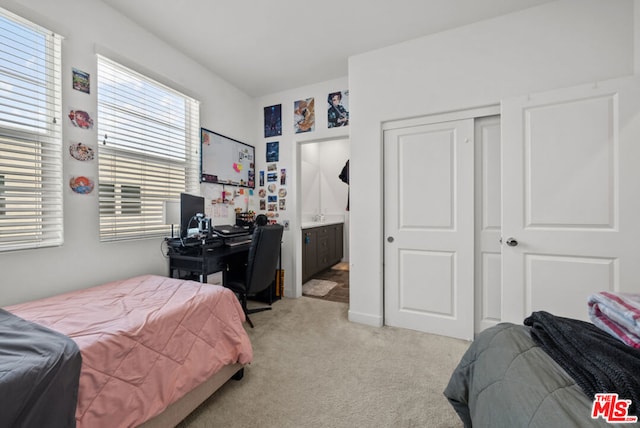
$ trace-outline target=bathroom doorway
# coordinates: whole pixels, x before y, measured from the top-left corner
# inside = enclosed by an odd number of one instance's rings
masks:
[[[298,149],[299,161],[298,188],[300,192],[299,224],[301,225],[301,245],[299,255],[301,273],[301,294],[309,297],[349,303],[349,244],[348,177],[349,139],[337,139],[299,143]]]

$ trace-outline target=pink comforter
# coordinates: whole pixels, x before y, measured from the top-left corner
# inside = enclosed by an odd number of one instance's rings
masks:
[[[62,333],[73,339],[79,346],[83,358],[76,415],[78,426],[87,428],[136,426],[160,413],[169,405],[200,384],[224,366],[238,362],[246,364],[252,361],[252,347],[242,324],[245,318],[237,297],[229,290],[219,286],[157,276],[142,276],[4,308],[14,314]]]

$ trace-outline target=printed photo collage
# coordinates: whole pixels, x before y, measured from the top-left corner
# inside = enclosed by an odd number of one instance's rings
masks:
[[[93,132],[87,132],[92,130],[94,125],[93,114],[80,106],[82,108],[69,107],[66,113],[67,118],[71,126],[79,131],[71,131],[67,134],[72,137],[66,143],[68,150],[68,154],[72,162],[69,166],[68,186],[71,192],[80,195],[87,195],[92,194],[95,188],[95,179],[92,174],[93,169],[87,166],[94,161],[96,157],[96,149],[94,145],[87,142],[93,140]],[[90,74],[76,68],[72,68],[72,88],[77,91],[84,94],[90,94]]]
[[[266,153],[267,171],[259,171],[259,210],[266,211],[269,218],[279,217],[279,211],[286,210],[287,180],[286,169],[278,168],[279,154],[279,141],[266,142]],[[327,96],[327,128],[349,126],[349,90],[330,92]],[[293,130],[295,134],[306,133],[315,131],[316,122],[315,99],[313,97],[295,101],[293,105]],[[264,138],[270,138],[282,135],[282,104],[264,107]]]
[[[279,142],[268,142],[266,146],[266,151],[267,171],[260,170],[258,182],[259,186],[258,194],[259,198],[259,211],[265,211],[268,218],[273,219],[279,217],[279,211],[286,211],[287,181],[287,174],[285,168],[278,168],[279,154]]]

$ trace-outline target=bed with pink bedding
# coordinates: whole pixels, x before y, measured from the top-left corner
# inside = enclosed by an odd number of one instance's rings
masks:
[[[146,275],[4,308],[13,314],[63,334],[70,338],[79,346],[82,359],[76,415],[77,427],[130,427],[157,422],[159,426],[175,424],[231,376],[253,360],[252,347],[243,326],[245,318],[237,298],[231,291],[220,286],[158,276]],[[196,402],[181,407],[181,401],[193,397],[196,392]],[[168,407],[174,414],[166,420],[162,418]]]

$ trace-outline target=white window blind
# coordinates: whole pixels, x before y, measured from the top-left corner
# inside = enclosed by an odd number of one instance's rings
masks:
[[[61,245],[63,241],[62,194],[61,78],[61,37],[0,8],[0,251]]]
[[[199,178],[199,105],[197,101],[102,56],[98,56],[98,108],[100,239],[106,241],[143,238],[168,235],[169,227],[163,222],[162,209],[164,200],[179,198],[180,192],[198,193]]]

